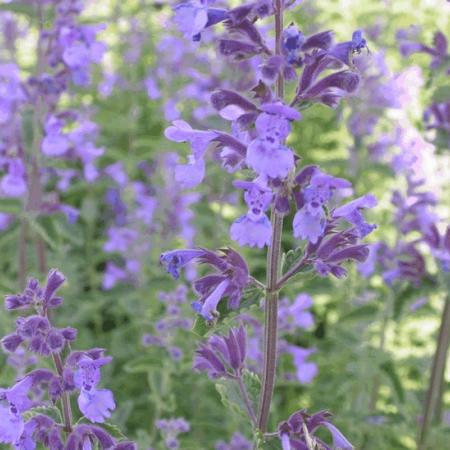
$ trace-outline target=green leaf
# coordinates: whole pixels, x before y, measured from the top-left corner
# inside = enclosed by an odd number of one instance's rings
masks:
[[[23,413],[23,417],[25,421],[27,421],[39,415],[44,415],[48,416],[53,419],[57,423],[62,423],[62,417],[60,412],[58,408],[54,406],[39,406],[32,408]]]
[[[282,273],[286,273],[288,271],[302,258],[303,254],[303,248],[301,247],[297,247],[296,249],[292,249],[288,251],[289,252],[283,254],[282,261]]]
[[[220,395],[222,403],[227,409],[232,411],[235,414],[244,417],[250,421],[246,405],[241,395],[239,385],[236,380],[228,379],[224,379],[215,384],[216,389]],[[242,377],[249,399],[254,411],[256,410],[261,384],[258,375],[248,370],[244,370]]]
[[[47,243],[51,248],[55,249],[57,246],[53,239],[50,236],[47,231],[36,219],[33,219],[29,221],[29,222],[31,229]]]
[[[405,399],[405,395],[402,383],[400,378],[392,361],[386,361],[380,365],[381,371],[385,373],[390,380],[397,396],[399,401],[403,403]]]
[[[1,198],[0,201],[0,211],[5,213],[16,214],[20,214],[22,210],[22,204],[20,200],[12,198]]]
[[[243,372],[243,380],[245,385],[251,402],[255,411],[257,407],[259,399],[261,388],[261,380],[257,374],[249,370],[245,369]]]
[[[102,424],[102,428],[106,431],[114,438],[118,440],[122,440],[127,438],[126,437],[121,431],[118,426],[108,422],[106,422]]]
[[[356,308],[349,313],[341,317],[340,321],[357,320],[365,320],[363,319],[371,320],[375,317],[379,309],[377,305],[373,303],[370,303],[357,308]]]
[[[125,371],[129,373],[144,373],[149,371],[153,367],[160,364],[161,360],[161,356],[158,351],[158,354],[154,353],[151,353],[140,356],[126,363],[124,367]]]
[[[432,97],[432,101],[437,103],[446,102],[450,101],[450,85],[446,84],[448,85],[439,86],[434,92]]]

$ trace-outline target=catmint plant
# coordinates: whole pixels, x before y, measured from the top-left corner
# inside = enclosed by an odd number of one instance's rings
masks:
[[[251,377],[246,366],[246,332],[244,327],[230,329],[228,335],[213,335],[199,345],[194,362],[194,369],[207,372],[211,378],[228,380],[237,384],[247,414],[253,427],[258,448],[264,448],[265,442],[278,437],[283,449],[329,447],[314,435],[318,427],[329,428],[335,445],[348,450],[353,446],[329,421],[330,413],[322,412],[311,415],[302,410],[295,413],[274,432],[268,432],[269,415],[275,381],[278,349],[279,292],[301,272],[310,271],[322,277],[345,277],[347,272],[344,264],[349,261],[363,262],[367,258],[368,248],[361,241],[377,227],[365,221],[364,211],[374,207],[378,201],[370,193],[350,201],[342,201],[353,193],[350,181],[330,175],[316,165],[304,166],[289,144],[289,135],[293,127],[301,127],[302,116],[313,103],[336,107],[343,98],[356,91],[360,78],[353,63],[353,57],[368,46],[361,30],[355,31],[348,42],[335,43],[331,30],[306,37],[295,24],[284,25],[285,9],[296,7],[297,2],[280,0],[257,0],[230,9],[205,1],[192,1],[181,3],[175,7],[175,21],[185,36],[199,43],[211,27],[223,24],[226,32],[218,41],[218,52],[229,61],[258,60],[257,84],[246,92],[220,88],[211,93],[211,103],[221,117],[230,123],[230,130],[196,130],[183,120],[176,120],[166,130],[165,137],[175,142],[189,142],[192,152],[186,164],[176,166],[175,181],[185,188],[196,188],[205,178],[209,152],[215,149],[225,170],[230,173],[243,173],[233,184],[243,192],[247,211],[233,222],[230,229],[230,238],[241,246],[267,248],[267,268],[265,284],[254,278],[244,258],[234,249],[225,247],[216,251],[200,248],[172,250],[161,254],[161,262],[175,279],[179,278],[181,269],[192,261],[213,268],[212,272],[193,281],[193,288],[198,297],[192,307],[209,329],[246,302],[250,290],[260,290],[257,296],[264,295],[265,316],[262,378],[258,404],[253,400],[245,379]],[[294,217],[289,231],[301,245],[291,251],[289,267],[281,273],[283,223],[292,210]],[[272,18],[274,22],[274,46],[270,49],[267,29],[259,26],[260,22]],[[287,99],[285,81],[292,81],[296,87],[294,93]]]
[[[32,235],[40,271],[44,273],[47,269],[45,234],[40,229],[39,219],[45,215],[63,213],[70,224],[78,220],[79,210],[61,199],[81,173],[88,183],[92,183],[99,175],[96,162],[105,150],[95,144],[98,133],[98,126],[90,120],[90,112],[86,109],[74,109],[67,105],[61,106],[63,96],[75,88],[88,86],[91,82],[92,66],[100,62],[106,49],[104,43],[97,39],[97,35],[105,27],[100,24],[80,25],[79,17],[83,10],[83,2],[68,0],[56,0],[49,2],[34,1],[29,3],[34,14],[37,36],[35,47],[36,60],[28,76],[23,76],[14,55],[15,41],[22,38],[10,28],[10,61],[0,64],[0,90],[2,97],[0,104],[1,151],[3,176],[0,182],[1,196],[20,200],[21,213],[11,214],[2,214],[2,228],[7,228],[20,219],[18,267],[20,286],[24,287],[29,258],[27,248],[28,235]],[[73,167],[62,167],[57,161],[69,161]],[[75,168],[79,163],[82,169]]]
[[[52,450],[64,449],[72,450],[91,449],[94,445],[103,449],[132,450],[137,448],[132,442],[117,440],[103,425],[110,417],[115,407],[114,394],[109,390],[101,387],[101,368],[111,362],[112,358],[104,355],[104,349],[96,348],[80,351],[70,348],[77,338],[77,330],[71,327],[59,328],[53,325],[53,313],[63,304],[63,298],[56,293],[65,281],[64,275],[54,268],[49,272],[45,286],[41,286],[35,278],[29,280],[23,293],[5,296],[5,308],[9,311],[22,311],[26,314],[17,318],[15,331],[1,339],[2,348],[8,353],[13,354],[19,349],[29,351],[43,362],[36,368],[24,374],[10,387],[0,389],[0,442],[13,446],[17,449],[32,450],[39,444]],[[73,416],[71,397],[75,397],[81,417]],[[44,362],[45,358],[53,362],[53,370]],[[42,395],[36,395],[34,391],[37,387],[42,390]]]

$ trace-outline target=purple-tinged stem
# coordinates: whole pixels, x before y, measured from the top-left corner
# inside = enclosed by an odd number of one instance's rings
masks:
[[[447,294],[443,311],[436,349],[433,361],[429,385],[425,401],[423,417],[418,439],[418,450],[427,450],[426,441],[432,424],[436,417],[436,413],[438,410],[441,399],[440,395],[443,382],[450,343],[450,295]]]
[[[307,260],[303,258],[298,262],[292,268],[281,277],[276,284],[276,290],[280,290],[289,279],[297,273],[307,264]]]
[[[262,386],[258,414],[257,426],[262,433],[266,432],[268,423],[275,382],[275,377],[277,361],[277,332],[278,310],[278,293],[276,286],[280,271],[281,249],[281,242],[283,223],[283,216],[278,214],[276,210],[272,208],[271,218],[273,229],[271,244],[267,256],[267,292],[265,304],[264,351],[264,358],[262,380]],[[284,4],[284,0],[275,0],[274,4],[275,10],[275,54],[282,55],[282,39]],[[278,77],[276,87],[277,95],[281,101],[284,97],[284,78],[281,72]]]
[[[256,426],[257,420],[256,414],[255,413],[251,402],[245,385],[243,381],[242,376],[235,377],[237,382],[240,390],[241,396],[244,402],[249,416],[252,422],[253,426]]]

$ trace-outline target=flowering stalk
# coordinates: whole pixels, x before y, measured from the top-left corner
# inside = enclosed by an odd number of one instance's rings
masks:
[[[272,209],[271,220],[273,224],[273,231],[271,243],[267,255],[267,292],[265,304],[264,360],[262,380],[262,387],[259,406],[258,417],[258,427],[262,432],[266,432],[274,388],[276,367],[277,351],[277,331],[278,309],[278,292],[276,288],[280,269],[281,241],[283,225],[283,216],[273,207]],[[275,51],[277,55],[282,55],[282,38],[284,6],[284,0],[275,0],[275,7],[274,15],[275,23]],[[278,75],[276,87],[277,95],[283,101],[284,93],[284,79],[282,71]]]

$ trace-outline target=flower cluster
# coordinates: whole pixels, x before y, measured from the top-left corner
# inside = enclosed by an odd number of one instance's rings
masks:
[[[221,299],[228,296],[228,307],[231,309],[238,309],[244,288],[251,283],[247,265],[245,261],[240,254],[229,248],[221,249],[216,253],[208,250],[202,249],[173,250],[162,254],[160,260],[170,274],[175,278],[179,278],[179,269],[185,266],[190,262],[195,260],[202,264],[206,264],[216,269],[215,273],[197,279],[193,282],[194,290],[199,296],[198,300],[192,304],[194,310],[207,320],[211,320],[218,315],[217,308]]]
[[[3,338],[1,342],[4,350],[13,355],[19,348],[43,357],[51,357],[54,363],[55,369],[37,368],[23,375],[12,387],[0,390],[0,442],[15,445],[17,449],[34,449],[38,443],[55,450],[87,448],[95,441],[102,449],[133,450],[137,447],[129,441],[118,442],[106,431],[96,424],[105,422],[115,408],[114,396],[110,390],[100,388],[101,375],[100,368],[111,362],[112,358],[104,356],[104,350],[99,348],[82,351],[72,351],[69,346],[76,338],[77,332],[73,327],[57,328],[52,325],[50,318],[50,311],[62,305],[64,299],[56,294],[65,280],[64,274],[54,269],[49,272],[46,285],[42,288],[36,279],[30,279],[22,294],[5,296],[5,306],[7,310],[30,311],[30,315],[18,317],[16,324],[16,331]],[[58,423],[53,417],[44,413],[25,415],[34,408],[44,406],[50,409],[59,401],[61,401],[63,424]],[[76,393],[79,410],[88,423],[73,424],[69,397]],[[42,395],[36,396],[35,389],[41,390]],[[66,442],[61,434],[63,428],[66,434]],[[44,393],[49,397],[46,401]]]
[[[95,145],[98,128],[89,118],[89,111],[70,109],[59,109],[60,99],[70,88],[70,83],[84,87],[89,84],[92,65],[99,63],[105,51],[105,45],[96,39],[98,32],[103,29],[103,25],[80,25],[77,20],[83,9],[82,2],[59,0],[49,4],[49,2],[40,3],[37,7],[40,15],[48,14],[54,16],[51,28],[40,29],[37,44],[37,69],[35,75],[22,79],[20,75],[20,69],[14,61],[14,52],[11,51],[11,62],[0,64],[0,128],[2,137],[0,141],[1,169],[5,172],[0,182],[0,194],[7,197],[22,198],[27,209],[39,214],[64,213],[70,223],[77,220],[79,213],[77,209],[62,202],[60,198],[77,178],[80,170],[73,168],[52,167],[55,158],[73,163],[81,162],[85,179],[92,183],[99,175],[95,162],[105,151]],[[26,108],[33,112],[33,148],[26,148],[26,138],[23,134]],[[1,228],[7,228],[13,221],[15,216],[1,212]],[[10,28],[12,50],[16,49],[14,43],[18,35]],[[42,158],[39,153],[45,156],[45,168],[37,164]]]
[[[279,425],[278,431],[283,450],[288,450],[314,448],[317,446],[326,450],[331,450],[331,447],[314,435],[315,431],[320,427],[325,427],[330,431],[333,441],[333,448],[338,448],[344,450],[352,450],[354,447],[345,437],[330,421],[331,414],[326,411],[322,411],[309,416],[305,410],[300,410],[291,415],[287,421],[283,422]]]
[[[240,378],[244,369],[247,347],[247,338],[245,330],[242,326],[237,329],[230,329],[228,336],[221,337],[214,334],[206,343],[201,343],[199,347],[196,351],[196,355],[193,366],[195,370],[207,372],[211,378]]]
[[[177,418],[175,419],[160,419],[155,422],[155,426],[161,433],[164,439],[164,443],[167,449],[173,450],[177,450],[180,448],[179,445],[178,435],[182,433],[186,433],[190,431],[190,423],[183,418]]]

